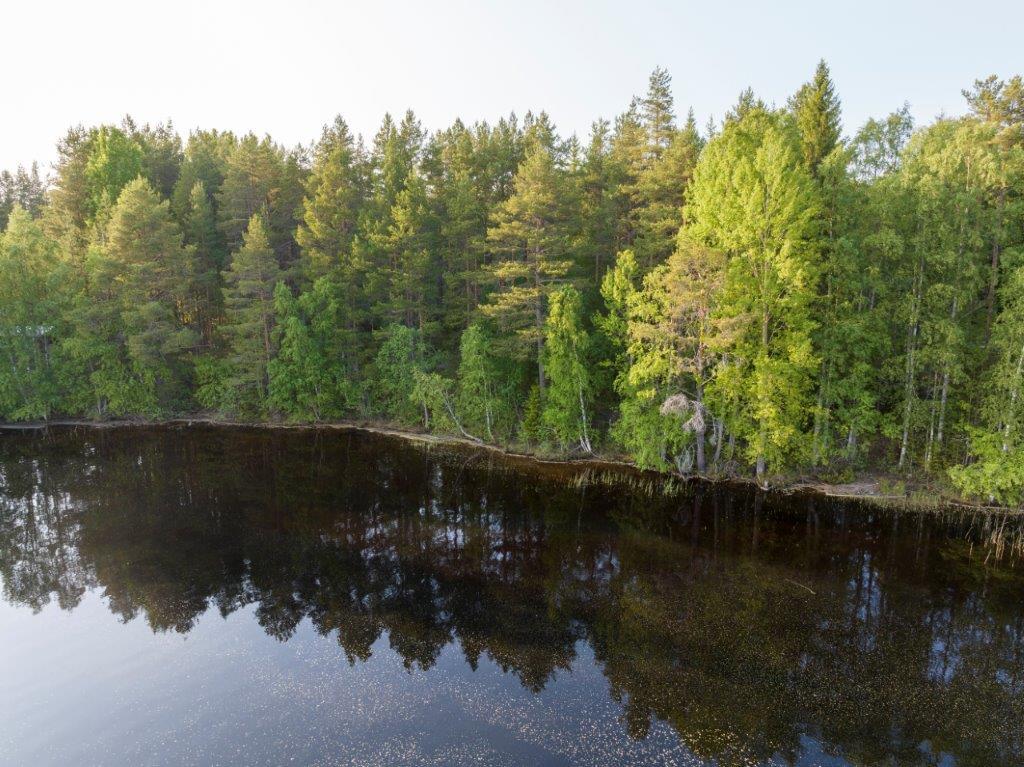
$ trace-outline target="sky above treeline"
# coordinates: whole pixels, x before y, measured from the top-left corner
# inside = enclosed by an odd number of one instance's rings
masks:
[[[543,0],[440,2],[378,2],[178,0],[174,2],[16,0],[3,9],[6,104],[0,122],[0,169],[38,161],[45,170],[55,158],[54,145],[70,125],[116,122],[129,113],[140,123],[171,120],[183,135],[195,127],[267,133],[283,144],[311,143],[335,114],[341,114],[355,131],[371,139],[384,113],[413,109],[428,131],[448,126],[457,116],[468,122],[546,109],[563,134],[586,135],[595,117],[612,118],[645,89],[650,70],[660,65],[670,70],[678,112],[693,106],[699,125],[721,117],[747,85],[763,100],[779,105],[810,76],[819,58],[827,59],[843,105],[844,129],[850,134],[869,117],[882,116],[908,102],[919,124],[964,110],[961,89],[989,73],[1007,77],[1024,70],[1020,31],[1024,26],[1024,4],[1018,0],[958,2],[890,0],[771,2]]]

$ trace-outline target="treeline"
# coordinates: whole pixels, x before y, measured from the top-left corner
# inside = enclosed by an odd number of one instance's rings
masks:
[[[48,186],[32,171],[4,175],[0,187],[0,418],[155,416],[205,410],[254,419],[376,418],[501,443],[525,443],[564,451],[625,450],[642,466],[714,473],[753,471],[761,478],[820,466],[838,475],[865,465],[952,480],[964,494],[1013,504],[1024,496],[1024,83],[990,77],[965,92],[969,113],[914,130],[906,107],[843,138],[838,96],[823,64],[782,108],[766,105],[747,90],[721,122],[677,119],[666,71],[653,72],[647,92],[613,121],[597,120],[586,143],[560,136],[544,112],[426,133],[412,113],[385,120],[368,148],[338,117],[310,149],[281,147],[269,138],[199,130],[183,141],[171,126],[110,125],[69,130]]]

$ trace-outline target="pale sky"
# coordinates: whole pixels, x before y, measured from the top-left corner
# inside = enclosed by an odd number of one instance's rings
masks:
[[[719,119],[748,84],[764,101],[780,104],[811,74],[819,58],[827,59],[843,103],[845,131],[852,132],[868,117],[884,115],[908,101],[918,122],[964,111],[960,90],[990,72],[1005,77],[1024,71],[1024,1],[977,0],[966,2],[884,0],[719,2],[510,0],[506,2],[385,2],[150,0],[4,0],[0,15],[5,76],[0,117],[0,168],[53,160],[55,142],[70,125],[116,122],[127,112],[140,123],[171,120],[183,135],[196,126],[271,135],[283,144],[309,143],[337,113],[370,139],[384,113],[413,108],[428,131],[445,127],[458,116],[466,122],[546,109],[564,134],[585,135],[595,117],[611,118],[646,88],[649,72],[660,64],[671,72],[678,113],[692,105],[702,127],[710,114]]]

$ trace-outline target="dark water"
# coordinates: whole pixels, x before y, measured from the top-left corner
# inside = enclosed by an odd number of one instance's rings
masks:
[[[1024,566],[1010,555],[995,559],[983,522],[968,516],[898,514],[803,497],[774,499],[736,488],[698,489],[667,497],[558,468],[528,471],[483,454],[426,450],[389,439],[352,433],[180,427],[0,433],[0,765],[787,765],[1024,765]]]

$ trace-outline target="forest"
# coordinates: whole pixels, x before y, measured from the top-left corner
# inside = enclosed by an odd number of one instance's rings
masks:
[[[656,68],[646,90],[612,121],[598,119],[586,139],[561,136],[545,111],[427,132],[411,111],[397,120],[388,114],[368,144],[337,117],[310,146],[284,147],[266,136],[196,129],[183,139],[171,124],[73,126],[60,142],[52,175],[21,168],[0,178],[0,420],[158,418],[201,413],[248,421],[375,421],[559,455],[625,455],[643,467],[689,474],[755,476],[763,483],[803,473],[842,479],[867,471],[911,478],[985,502],[1020,506],[1024,496],[1024,80],[987,77],[964,90],[965,114],[914,127],[908,106],[845,133],[839,97],[825,61],[783,106],[765,104],[748,88],[724,117],[703,125],[676,110],[668,72]]]

